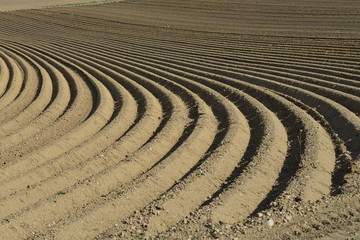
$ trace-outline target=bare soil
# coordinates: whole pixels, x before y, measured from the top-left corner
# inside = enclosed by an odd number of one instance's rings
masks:
[[[4,1],[0,7],[0,148],[0,239],[353,239],[360,240],[360,4],[351,0],[290,1],[276,0],[215,1],[211,0],[129,0],[89,5],[43,8],[50,5],[75,4],[87,1]]]
[[[99,4],[101,3],[113,1],[118,1],[116,0],[92,0],[94,1],[88,0],[30,0],[32,1],[26,0],[2,0],[1,3],[0,8],[0,12],[3,11],[12,11],[22,9],[28,9],[45,8],[61,6],[66,6],[87,5]]]

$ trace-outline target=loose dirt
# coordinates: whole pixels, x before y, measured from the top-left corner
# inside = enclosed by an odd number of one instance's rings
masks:
[[[52,7],[65,6],[87,5],[94,4],[100,4],[105,2],[109,2],[120,1],[122,0],[93,0],[95,1],[87,0],[30,0],[32,1],[24,0],[2,0],[1,3],[0,8],[0,12],[3,11],[12,11],[22,9],[46,8]]]
[[[318,1],[246,0],[241,1],[147,0],[109,1],[44,1],[4,1],[0,7],[0,148],[0,239],[356,239],[360,239],[360,6],[356,1],[322,0]],[[51,5],[64,5],[60,7],[43,8]]]

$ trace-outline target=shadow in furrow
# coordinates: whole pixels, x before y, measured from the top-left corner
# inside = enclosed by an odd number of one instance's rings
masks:
[[[41,73],[39,69],[32,61],[29,57],[19,52],[17,52],[15,53],[21,56],[25,59],[26,59],[28,64],[33,68],[35,69],[36,73],[38,82],[39,80],[39,84],[37,85],[41,86],[37,88],[36,91],[35,96],[34,94],[34,99],[36,99],[39,95],[41,91],[41,87],[43,84],[43,79]],[[3,47],[10,51],[12,51],[6,47]]]
[[[331,196],[332,195],[334,196],[342,193],[342,185],[346,183],[345,175],[352,172],[351,163],[352,159],[356,158],[357,153],[349,153],[346,149],[345,143],[341,140],[325,118],[315,110],[298,100],[290,96],[283,94],[277,93],[293,103],[304,110],[312,117],[318,122],[320,123],[330,136],[334,146],[336,159],[335,164],[335,168],[332,174]]]
[[[37,52],[49,57],[50,58],[47,58],[48,62],[51,58],[73,71],[82,78],[88,87],[91,93],[93,99],[94,99],[92,108],[89,113],[87,117],[87,118],[83,120],[85,121],[89,118],[95,113],[99,106],[100,100],[100,96],[99,96],[95,86],[93,85],[87,75],[73,65],[66,62],[54,56],[57,56],[55,55],[51,55],[47,52],[31,47],[26,47],[36,53]],[[68,107],[69,108],[70,108],[75,98],[76,93],[77,94],[81,94],[82,93],[78,93],[76,88],[71,89],[71,96],[73,96],[70,100]],[[64,75],[67,80],[72,78],[68,75],[68,73],[67,72],[63,72]],[[115,110],[114,113],[110,120],[115,116]],[[113,95],[113,91],[109,91],[112,93]]]
[[[288,152],[286,157],[284,161],[284,164],[280,172],[275,184],[267,195],[264,199],[253,212],[249,216],[255,216],[259,212],[268,208],[270,203],[272,202],[285,191],[291,179],[296,173],[300,167],[300,157],[302,154],[304,149],[300,146],[305,140],[305,134],[301,134],[302,132],[300,128],[297,128],[288,133],[288,139],[289,143]],[[284,119],[280,119],[287,130],[294,127],[289,124],[284,124],[288,120]]]
[[[11,65],[7,58],[5,57],[2,58],[5,63],[6,63],[8,71],[9,71],[9,80],[2,95],[0,97],[3,97],[7,92],[10,88],[13,82],[14,72],[12,67],[10,67]],[[2,45],[1,47],[3,47]]]
[[[56,66],[56,67],[63,75],[67,81],[70,87],[70,98],[67,109],[62,113],[59,117],[63,116],[66,112],[66,110],[70,108],[73,104],[75,100],[78,93],[76,88],[76,84],[74,80],[70,74],[58,64],[54,64],[53,60],[51,59],[52,55],[50,58],[45,58],[44,60],[48,62],[50,64]],[[15,45],[19,48],[21,48],[17,50],[20,51],[24,54],[25,54],[23,49],[26,49],[31,53],[35,55],[39,55],[36,53],[40,52],[44,55],[44,52],[38,51],[32,47],[16,42],[10,42]],[[52,103],[59,93],[58,88],[59,90],[59,86],[57,82],[58,81],[53,81],[53,94],[51,100],[48,105],[45,109],[47,109]],[[47,71],[51,78],[51,79],[55,79],[57,78],[52,71]],[[90,88],[91,92],[95,90],[91,88]],[[85,81],[88,86],[90,84],[86,81]],[[94,92],[93,94],[92,92],[93,96],[94,98]]]
[[[140,71],[134,71],[138,76],[128,73],[129,69],[121,69],[116,65],[108,63],[106,67],[133,80],[137,82],[150,91],[157,97],[162,106],[164,115],[162,120],[158,127],[154,132],[152,136],[143,144],[143,146],[152,141],[165,126],[170,118],[173,107],[170,100],[161,92],[157,90],[153,83],[141,80],[141,77],[145,77],[155,83],[160,84],[176,94],[189,106],[189,118],[194,119],[194,121],[187,126],[184,130],[184,132],[177,143],[170,149],[168,153],[157,162],[152,168],[159,164],[163,160],[172,153],[189,137],[197,123],[198,109],[193,107],[197,104],[195,104],[195,100],[189,95],[179,86],[152,74]],[[140,107],[144,108],[145,104],[139,104]],[[94,58],[94,63],[98,62],[99,56],[96,61]],[[61,46],[54,44],[58,47],[58,52]],[[90,57],[93,57],[92,54],[89,54]],[[76,55],[72,57],[77,58]],[[97,64],[102,64],[100,62]]]
[[[241,111],[244,115],[248,121],[250,129],[250,137],[249,144],[243,156],[238,165],[232,172],[219,189],[209,199],[202,203],[201,207],[208,205],[210,203],[225,191],[235,180],[245,169],[251,161],[253,156],[255,155],[262,142],[262,138],[264,137],[264,125],[260,115],[256,113],[256,109],[250,108],[246,101],[243,101],[240,96],[232,92],[228,89],[222,88],[221,90],[222,94],[235,104]]]

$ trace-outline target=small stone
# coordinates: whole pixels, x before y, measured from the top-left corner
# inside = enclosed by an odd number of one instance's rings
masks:
[[[259,218],[262,218],[263,216],[263,214],[261,213],[259,213],[257,214]]]
[[[331,225],[331,222],[327,220],[323,220],[322,223],[322,224],[327,225]]]
[[[271,218],[267,220],[266,223],[267,226],[272,227],[274,224],[274,220]]]
[[[285,219],[289,221],[292,220],[292,216],[290,215],[288,215],[284,218],[287,218]]]
[[[302,200],[302,198],[298,196],[293,199],[297,202],[303,201]]]
[[[317,224],[313,224],[313,228],[317,230],[321,230],[321,226]]]

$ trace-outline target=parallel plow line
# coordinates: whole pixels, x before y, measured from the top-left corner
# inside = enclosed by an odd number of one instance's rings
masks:
[[[115,14],[121,3],[78,8],[79,12],[70,8],[47,10],[31,10],[0,14],[0,148],[0,236],[9,239],[43,238],[72,239],[103,238],[107,232],[140,229],[150,237],[164,232],[188,217],[198,218],[205,217],[208,221],[234,223],[241,222],[276,203],[286,205],[290,200],[313,202],[340,192],[352,162],[360,157],[360,94],[359,41],[352,39],[314,41],[288,38],[289,42],[273,37],[240,36],[233,25],[226,28],[229,33],[197,32],[189,25],[189,31],[180,30],[184,35],[175,34],[173,29],[154,24],[157,18],[148,16],[151,27],[133,22],[136,15],[129,17],[129,23],[118,22]],[[160,5],[176,10],[185,6],[160,1]],[[197,26],[207,26],[206,18],[202,15],[195,19]],[[180,29],[190,23],[185,20],[179,23]],[[225,18],[225,11],[216,13]]]

